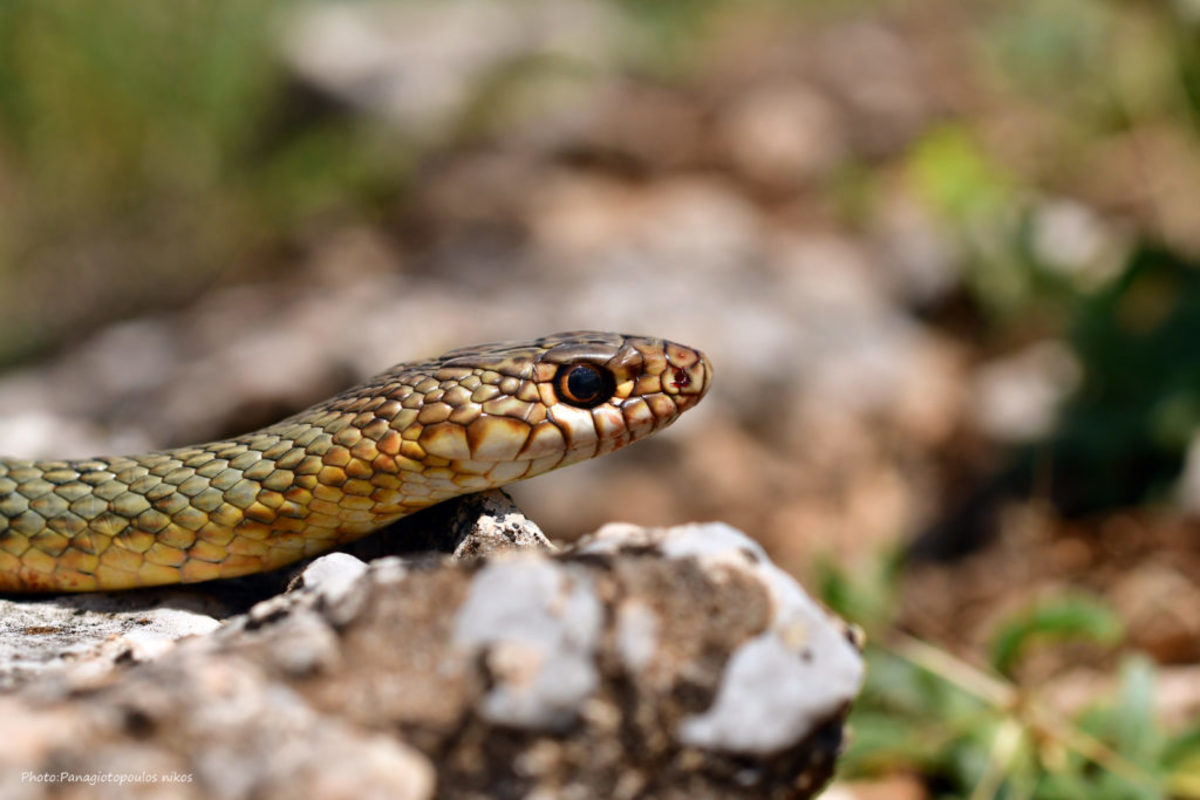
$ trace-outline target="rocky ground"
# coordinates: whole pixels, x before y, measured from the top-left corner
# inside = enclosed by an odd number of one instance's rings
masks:
[[[6,625],[4,675],[17,689],[0,698],[0,727],[13,745],[0,753],[0,790],[5,797],[320,798],[558,798],[810,797],[827,782],[844,738],[844,716],[864,676],[855,633],[821,609],[747,537],[722,523],[657,529],[610,525],[563,554],[549,555],[539,533],[496,493],[484,513],[476,500],[463,505],[470,523],[448,542],[463,558],[378,559],[369,565],[343,552],[317,559],[299,575],[291,590],[224,619],[215,604],[202,610],[188,593],[139,592],[105,597],[5,603],[6,622],[22,616],[23,631]]]

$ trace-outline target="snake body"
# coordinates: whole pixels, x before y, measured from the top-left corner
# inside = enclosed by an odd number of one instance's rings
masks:
[[[701,399],[711,381],[712,367],[701,352],[660,339],[591,332],[577,332],[451,351],[437,358],[397,366],[274,425],[227,440],[137,455],[64,461],[0,460],[0,591],[25,592],[109,590],[231,577],[275,568],[353,540],[417,510],[457,495],[489,489],[609,452],[664,427]]]

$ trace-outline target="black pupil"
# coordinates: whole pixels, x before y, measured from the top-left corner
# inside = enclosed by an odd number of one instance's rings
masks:
[[[599,371],[592,367],[579,366],[572,369],[567,376],[566,387],[570,396],[579,402],[590,402],[599,396],[603,388],[604,381]]]

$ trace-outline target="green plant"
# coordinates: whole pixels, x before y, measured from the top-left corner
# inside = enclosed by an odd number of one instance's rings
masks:
[[[836,608],[874,609],[878,617],[854,620],[874,632],[867,645],[868,680],[849,720],[854,734],[839,774],[850,779],[901,771],[919,775],[934,796],[941,798],[1056,800],[1141,800],[1200,797],[1200,722],[1184,731],[1167,732],[1155,717],[1153,697],[1157,679],[1156,668],[1146,657],[1133,652],[1121,653],[1111,692],[1099,693],[1084,711],[1070,717],[1052,709],[1039,686],[1023,686],[1002,675],[1021,657],[1058,642],[1079,638],[1115,647],[1119,626],[1109,609],[1099,600],[1072,595],[1050,600],[1002,621],[995,634],[989,664],[971,664],[939,647],[895,630],[887,607],[874,601],[881,591],[875,578],[853,578],[826,567],[822,584],[833,593],[825,598]]]

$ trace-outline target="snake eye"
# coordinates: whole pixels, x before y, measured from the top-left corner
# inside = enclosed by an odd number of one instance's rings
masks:
[[[555,393],[559,400],[570,405],[586,409],[594,408],[609,399],[615,390],[615,381],[610,372],[590,363],[565,364],[559,368],[554,380]]]

